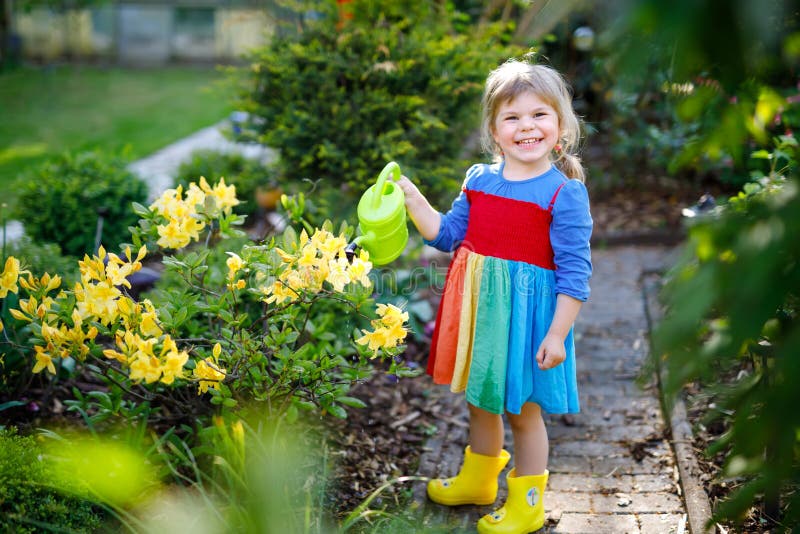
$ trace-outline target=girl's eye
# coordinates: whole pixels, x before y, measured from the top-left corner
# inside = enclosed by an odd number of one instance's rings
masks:
[[[517,118],[517,116],[509,115],[511,116],[506,116],[505,120],[509,121],[512,120],[516,120]]]

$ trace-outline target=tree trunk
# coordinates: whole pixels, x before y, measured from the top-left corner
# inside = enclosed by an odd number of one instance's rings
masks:
[[[10,40],[11,36],[10,32],[11,24],[10,0],[0,0],[0,71],[3,71],[9,65],[10,61],[9,55],[10,51]]]
[[[549,2],[535,2],[522,14],[519,21],[513,38],[513,42],[518,43],[523,42],[530,31],[530,28],[537,16]]]
[[[492,15],[508,0],[491,0],[487,6],[484,9],[479,20],[478,24],[479,28],[485,26],[491,19]]]

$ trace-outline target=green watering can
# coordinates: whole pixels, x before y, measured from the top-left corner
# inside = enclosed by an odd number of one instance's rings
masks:
[[[408,232],[406,221],[405,199],[402,189],[393,183],[401,177],[400,166],[395,162],[389,162],[381,172],[375,184],[369,187],[362,196],[357,207],[360,235],[346,248],[347,256],[352,260],[355,254],[355,248],[359,246],[369,252],[371,262],[376,265],[387,264],[399,257],[404,250],[408,240]],[[392,180],[388,180],[391,174]]]

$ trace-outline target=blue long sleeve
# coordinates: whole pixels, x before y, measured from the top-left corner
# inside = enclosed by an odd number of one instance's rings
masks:
[[[433,240],[424,240],[425,244],[446,252],[450,252],[459,246],[466,233],[469,217],[469,213],[470,205],[465,191],[477,177],[480,174],[482,166],[475,164],[467,171],[465,180],[460,193],[453,202],[450,209],[446,214],[440,212],[441,218],[439,232]]]
[[[590,214],[588,194],[586,188],[582,182],[570,179],[561,190],[553,209],[553,219],[550,231],[550,239],[554,254],[556,286],[556,293],[562,293],[585,302],[590,295],[589,281],[592,271],[591,256],[589,240],[592,232],[593,222]]]

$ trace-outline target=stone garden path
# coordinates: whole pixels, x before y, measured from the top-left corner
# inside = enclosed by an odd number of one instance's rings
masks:
[[[549,469],[551,474],[544,500],[548,519],[543,532],[560,533],[645,533],[662,534],[688,531],[677,471],[654,383],[641,387],[635,382],[648,353],[648,327],[640,280],[643,274],[662,269],[671,259],[668,248],[625,246],[593,250],[594,271],[591,297],[582,310],[576,325],[579,387],[582,412],[570,419],[550,415],[548,423],[551,451]],[[446,387],[431,386],[431,399],[438,404],[438,433],[429,441],[417,474],[424,476],[452,476],[458,468],[467,438],[467,415],[463,396],[449,393]],[[422,507],[422,524],[434,525],[443,521],[455,532],[475,532],[475,522],[494,507],[470,506],[449,509],[432,503],[425,498],[424,485],[416,489],[416,502]],[[505,499],[505,474],[511,465],[503,472],[498,507]],[[511,436],[507,430],[506,447],[513,455]]]

